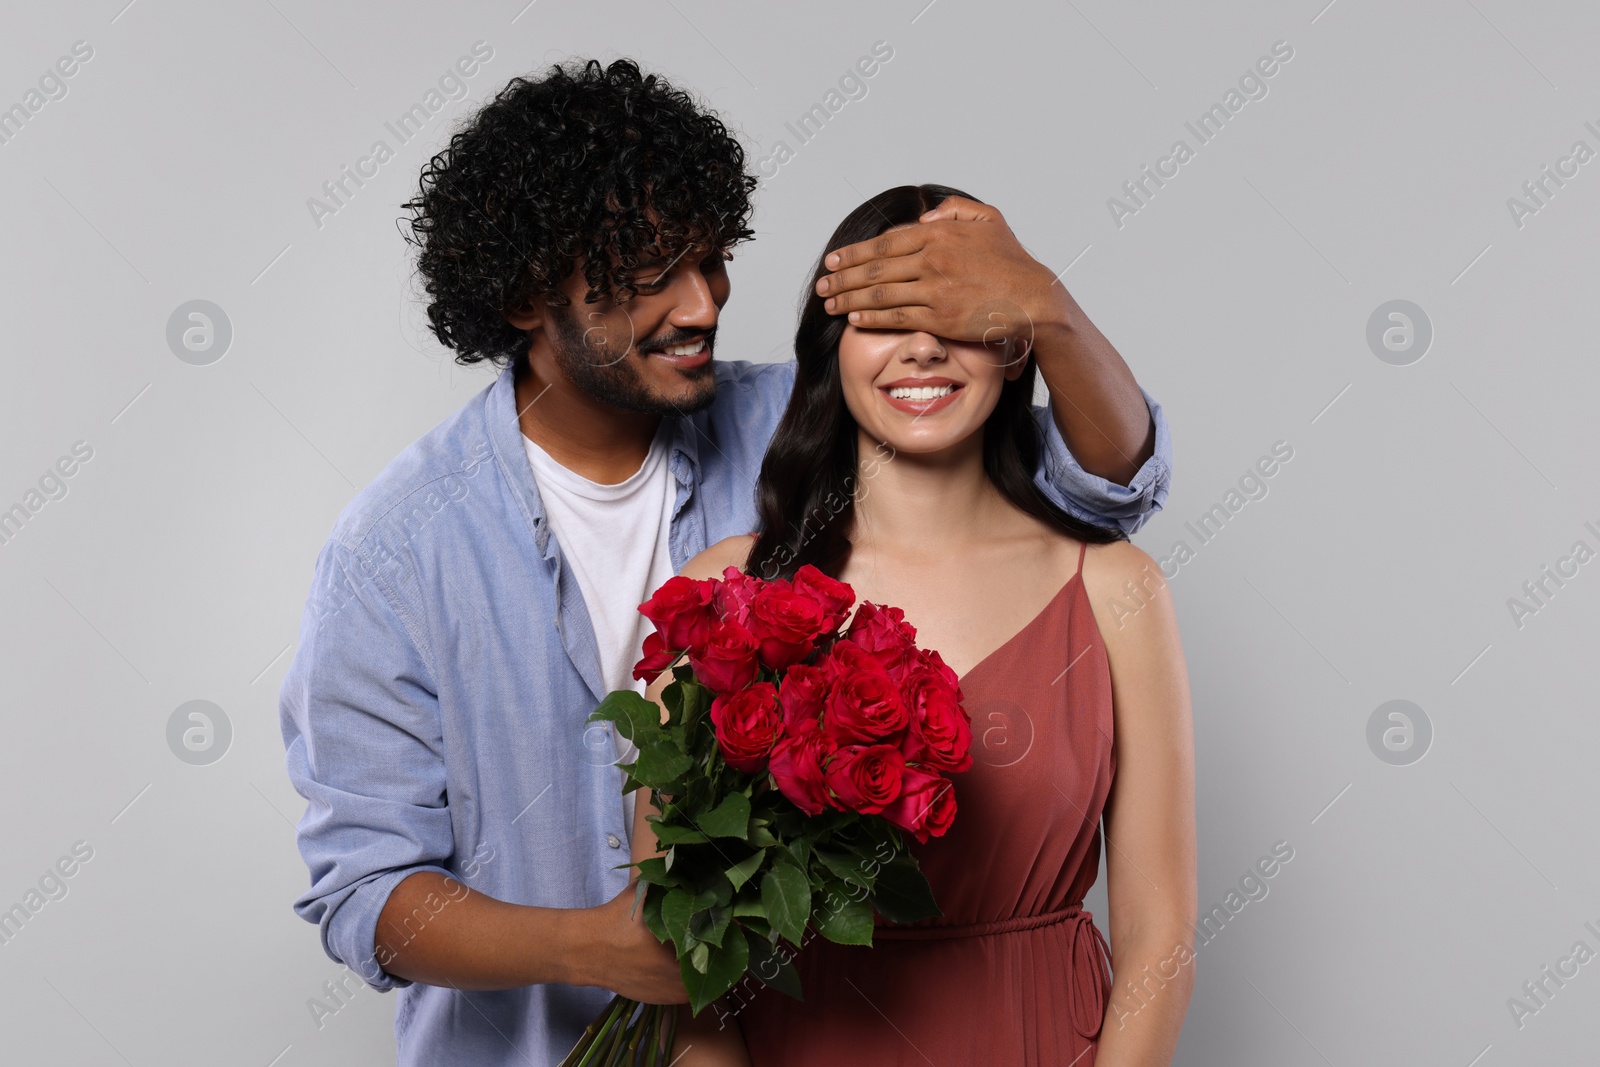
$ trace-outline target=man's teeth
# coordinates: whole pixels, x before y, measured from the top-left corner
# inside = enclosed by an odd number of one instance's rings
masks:
[[[662,349],[663,354],[670,356],[691,356],[700,354],[705,349],[705,342],[703,338],[689,344],[670,346]]]
[[[891,398],[904,400],[921,401],[937,399],[949,394],[954,389],[952,385],[947,384],[936,386],[905,387],[907,386],[892,387],[888,392]]]

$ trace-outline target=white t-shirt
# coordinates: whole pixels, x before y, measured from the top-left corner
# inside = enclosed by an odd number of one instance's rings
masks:
[[[550,525],[581,590],[595,632],[604,683],[608,690],[645,691],[645,684],[630,677],[653,625],[636,609],[674,573],[669,546],[670,522],[677,495],[667,460],[669,436],[665,419],[640,469],[624,481],[613,485],[596,483],[564,467],[524,434],[523,441]],[[635,748],[612,729],[612,736],[620,761],[631,761]]]

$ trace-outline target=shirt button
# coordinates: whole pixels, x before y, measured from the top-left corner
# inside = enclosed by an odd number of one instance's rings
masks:
[[[620,840],[615,834],[608,834],[606,840],[609,847],[616,848],[620,847]]]

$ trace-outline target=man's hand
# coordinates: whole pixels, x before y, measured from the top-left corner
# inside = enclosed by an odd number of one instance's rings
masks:
[[[585,984],[600,985],[624,996],[648,1004],[687,1004],[690,998],[682,981],[680,967],[672,947],[657,940],[635,908],[636,880],[610,901],[590,911],[596,956]]]
[[[995,349],[997,363],[1034,357],[1051,396],[1053,418],[1064,442],[1085,471],[1126,486],[1155,450],[1155,425],[1136,380],[1116,350],[1085,314],[1056,276],[1022,247],[997,208],[960,197],[949,197],[914,223],[830,253],[824,261],[831,273],[816,282],[828,312],[848,315],[851,323],[862,328],[922,331],[953,340],[986,343]]]
[[[511,904],[479,893],[435,871],[420,871],[399,882],[385,904],[375,931],[375,958],[390,975],[421,983],[470,990],[502,990],[537,984],[561,983],[605,988],[646,1003],[678,1004],[689,1000],[673,950],[657,940],[637,914],[632,917],[636,880],[609,902],[595,907],[565,909]]]
[[[833,272],[818,281],[817,290],[830,314],[848,314],[851,324],[864,328],[918,330],[954,340],[989,343],[1020,342],[1019,358],[1031,349],[1037,327],[1066,325],[1072,302],[1051,271],[1025,251],[996,207],[952,196],[914,223],[830,253],[824,263]]]

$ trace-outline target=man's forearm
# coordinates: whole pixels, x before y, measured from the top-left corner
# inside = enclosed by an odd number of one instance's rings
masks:
[[[393,890],[380,915],[375,936],[375,955],[383,969],[393,976],[427,984],[475,990],[498,990],[545,983],[593,984],[583,968],[590,915],[589,909],[562,909],[517,905],[495,900],[435,871],[421,871],[404,879]]]
[[[1136,379],[1120,355],[1064,289],[1056,285],[1050,304],[1051,314],[1038,316],[1033,326],[1034,354],[1050,394],[1052,415],[1067,446],[1084,470],[1120,485],[1127,485],[1155,449],[1155,426]]]

